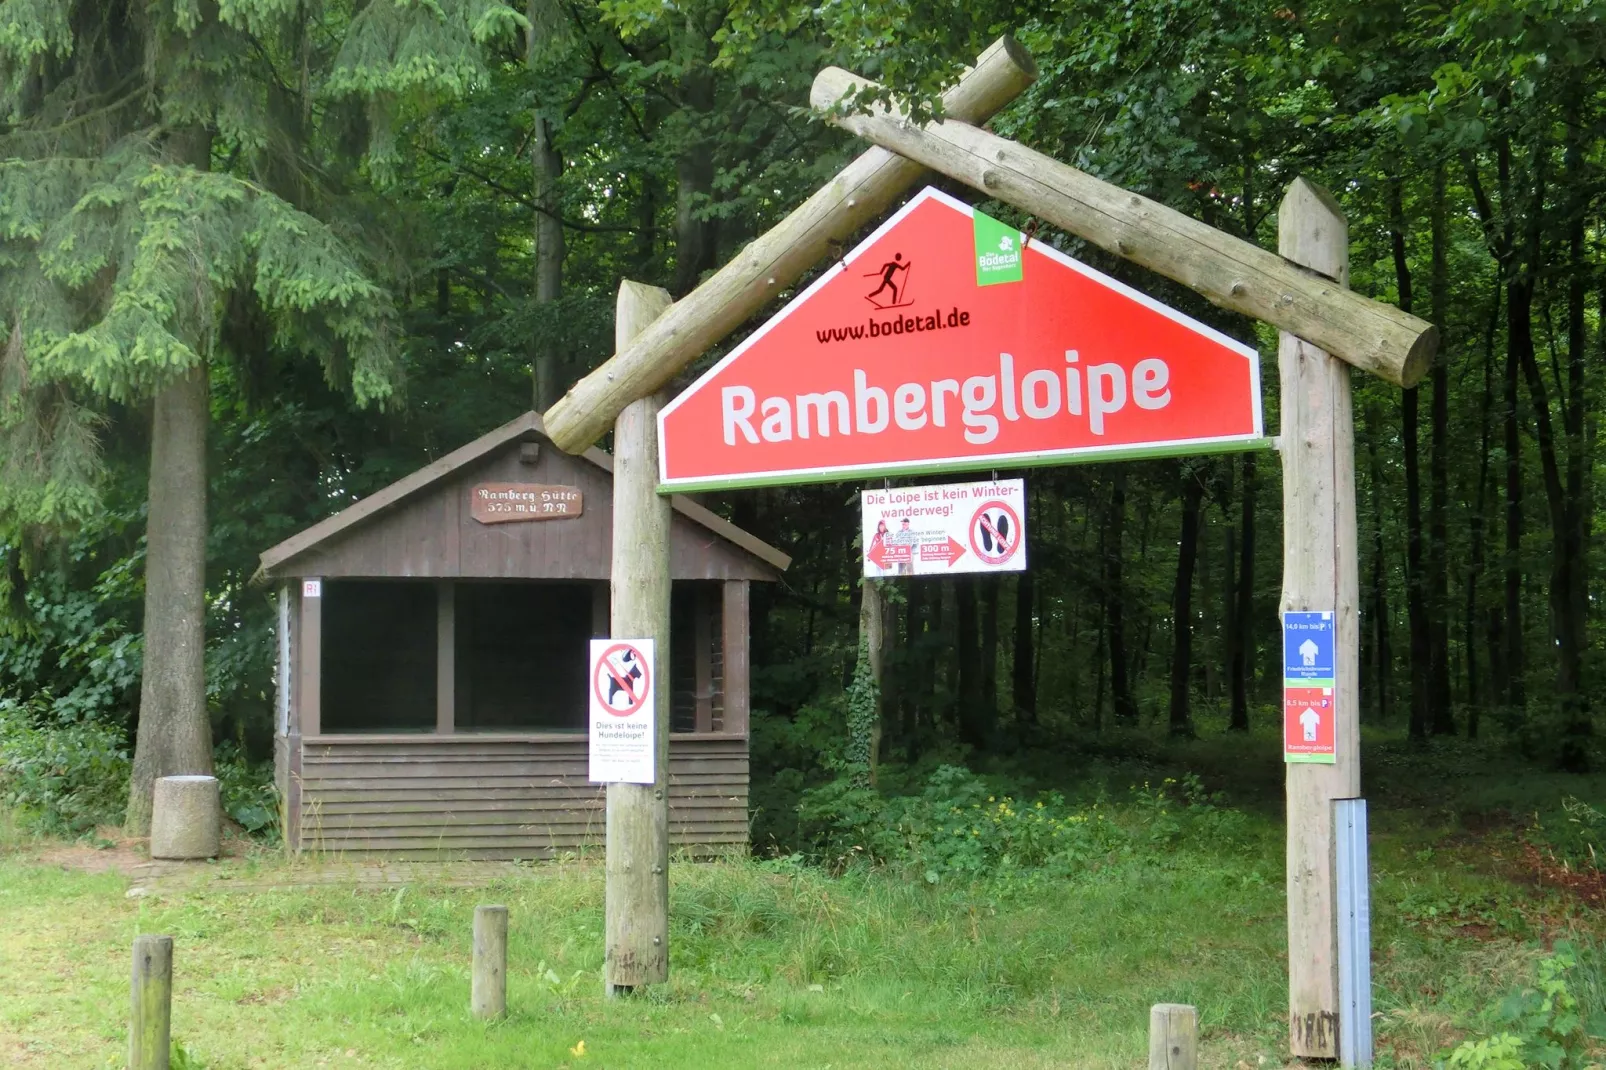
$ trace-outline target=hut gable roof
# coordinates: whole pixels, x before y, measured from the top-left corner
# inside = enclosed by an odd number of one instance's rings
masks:
[[[605,521],[611,534],[611,455],[593,447],[574,458],[548,445],[540,415],[530,411],[270,548],[261,555],[257,579],[326,574],[409,575],[506,575],[520,564],[460,571],[430,560],[431,539],[455,556],[460,541],[456,529],[467,517],[464,495],[456,493],[464,479],[495,474],[499,458],[506,463],[517,442],[542,441],[541,469],[548,474],[574,478],[587,485],[584,513],[577,520],[499,525],[495,537],[503,542],[540,531],[539,538],[548,539],[547,528],[585,544],[588,557],[597,558],[598,524]],[[708,556],[719,559],[722,571],[753,579],[772,579],[791,564],[789,556],[684,496],[670,497],[674,515],[671,552],[677,557]],[[397,533],[411,544],[403,554],[421,567],[405,563],[365,572],[339,567],[342,551],[358,541],[382,542],[382,528],[391,525],[413,529]],[[591,574],[582,563],[566,571],[535,572],[533,576],[580,577]],[[468,520],[472,532],[483,535],[478,524]],[[378,555],[395,559],[396,553]]]

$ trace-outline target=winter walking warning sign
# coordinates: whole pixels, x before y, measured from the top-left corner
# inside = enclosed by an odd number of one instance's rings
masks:
[[[1314,612],[1286,612],[1283,616],[1284,649],[1285,763],[1335,763],[1334,723],[1336,680],[1335,637],[1335,614],[1330,611]]]
[[[655,732],[654,673],[654,644],[652,639],[591,639],[590,644],[589,754],[589,778],[591,782],[652,784],[654,780]]]
[[[1026,568],[1024,480],[1001,481],[862,491],[861,500],[865,576],[875,578],[899,575],[953,574],[963,572],[1020,571]]]

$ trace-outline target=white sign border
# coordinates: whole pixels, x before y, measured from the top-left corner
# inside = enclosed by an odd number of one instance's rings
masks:
[[[658,414],[660,490],[732,489],[813,481],[826,482],[862,476],[925,472],[973,470],[1016,464],[1068,463],[1067,458],[1125,453],[1131,456],[1169,456],[1250,448],[1270,444],[1264,435],[1260,354],[1255,349],[1063,253],[1046,242],[1032,241],[1027,247],[1140,304],[1246,358],[1250,372],[1254,431],[1246,435],[1074,447],[1061,450],[987,455],[764,471],[729,476],[667,478],[669,448],[664,435],[665,420],[687,399],[840,274],[880,238],[926,201],[934,199],[974,219],[974,207],[928,185],[847,254],[664,407]]]
[[[594,784],[625,783],[655,785],[657,734],[657,712],[658,664],[655,641],[650,638],[590,638],[588,647],[587,702],[588,780]],[[618,645],[628,645],[636,648],[648,662],[647,691],[640,708],[631,718],[644,713],[646,730],[645,753],[637,753],[631,756],[632,765],[624,776],[600,775],[596,751],[598,723],[604,718],[613,717],[618,720],[624,720],[602,707],[596,695],[594,682],[600,659],[607,651]],[[622,759],[615,759],[619,764],[610,764],[600,770],[603,774],[615,773],[625,766]]]

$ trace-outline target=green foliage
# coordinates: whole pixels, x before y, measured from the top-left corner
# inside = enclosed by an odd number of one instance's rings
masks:
[[[844,757],[845,766],[856,785],[865,786],[869,783],[873,738],[880,719],[880,690],[871,668],[869,651],[866,638],[861,634],[853,677],[845,696],[847,712],[847,740]]]
[[[1489,1037],[1464,1041],[1449,1057],[1447,1065],[1454,1070],[1582,1070],[1591,1064],[1589,1054],[1590,1035],[1606,1036],[1606,1015],[1595,1007],[1596,1019],[1589,1023],[1571,985],[1580,963],[1573,944],[1559,940],[1549,955],[1539,961],[1533,983],[1505,998],[1491,1016],[1498,1031]]]
[[[121,822],[129,768],[127,741],[119,730],[91,721],[67,721],[60,719],[46,695],[27,703],[0,698],[0,804],[16,808],[46,831],[75,835],[101,825]]]
[[[279,799],[273,780],[272,762],[251,762],[240,743],[228,740],[216,748],[214,772],[219,781],[222,808],[225,814],[248,833],[272,841],[279,836]]]
[[[961,767],[943,766],[934,771],[918,794],[888,796],[845,777],[804,793],[799,808],[801,831],[820,858],[838,866],[862,859],[905,869],[934,884],[946,879],[1018,881],[1061,880],[1081,875],[1118,856],[1163,859],[1182,847],[1229,849],[1242,842],[1247,822],[1241,813],[1225,808],[1192,777],[1132,789],[1130,804],[1118,805],[1103,800],[1073,807],[1058,792],[1044,792],[1026,800],[990,787],[988,781]]]

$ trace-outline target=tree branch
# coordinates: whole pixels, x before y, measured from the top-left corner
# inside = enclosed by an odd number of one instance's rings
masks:
[[[619,233],[636,234],[651,231],[655,232],[657,228],[648,228],[619,224],[590,224],[563,218],[561,214],[544,207],[528,196],[500,182],[494,178],[432,149],[425,147],[423,151],[438,162],[455,169],[461,173],[477,180],[489,188],[506,196],[532,211],[545,215],[559,222],[564,228],[583,233]]]

